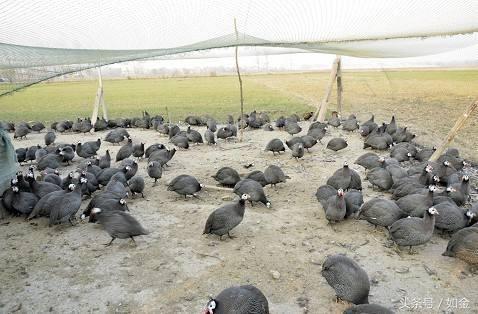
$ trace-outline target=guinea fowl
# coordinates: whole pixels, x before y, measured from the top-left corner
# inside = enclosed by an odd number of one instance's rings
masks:
[[[30,186],[32,193],[36,195],[37,198],[41,198],[47,194],[56,191],[63,189],[61,187],[55,184],[47,182],[39,182],[35,180],[34,174],[31,170],[29,172],[26,179]]]
[[[217,130],[217,123],[215,119],[211,118],[209,118],[206,123],[207,129],[211,131],[212,132],[216,132]]]
[[[133,157],[140,158],[142,158],[144,154],[144,143],[140,143],[133,146],[133,154],[132,152]]]
[[[61,223],[67,220],[73,225],[73,221],[72,221],[81,205],[82,197],[81,189],[82,191],[82,185],[86,184],[87,180],[81,177],[79,184],[75,186],[74,190],[70,192],[63,195],[53,197],[51,200],[50,206],[49,226],[51,227],[52,225]]]
[[[132,139],[130,138],[128,138],[128,142],[120,148],[116,155],[116,162],[121,161],[125,159],[130,157],[133,153],[133,148]]]
[[[216,145],[215,136],[214,132],[207,128],[204,134],[204,138],[207,143],[211,145]]]
[[[355,116],[351,117],[350,117],[346,120],[342,121],[342,126],[343,130],[351,132],[359,129],[359,125],[357,120]]]
[[[316,145],[319,141],[312,136],[310,135],[305,135],[301,137],[302,142],[305,149],[309,152],[309,148],[311,148]]]
[[[439,203],[433,206],[440,214],[436,216],[435,221],[435,228],[447,232],[454,232],[465,227],[467,227],[472,220],[476,215],[476,214],[470,211],[465,210],[450,202]]]
[[[327,207],[327,202],[329,198],[336,195],[337,193],[337,189],[332,186],[328,185],[323,185],[318,188],[316,194],[315,192],[316,199],[321,203],[322,207],[325,211]]]
[[[447,196],[451,198],[458,206],[462,206],[463,205],[468,201],[469,197],[469,178],[466,174],[462,178],[462,182],[460,183],[455,183],[450,186],[447,187]]]
[[[50,200],[58,196],[62,196],[69,192],[73,191],[74,190],[76,185],[74,184],[69,184],[66,190],[61,190],[49,193],[40,199],[38,201],[34,207],[32,211],[26,220],[30,220],[38,216],[49,216],[52,205]],[[55,199],[56,202],[59,199]]]
[[[354,305],[343,312],[343,314],[393,314],[395,313],[391,310],[387,308],[377,304],[361,304],[359,305]]]
[[[37,165],[36,169],[41,171],[46,169],[47,168],[55,169],[60,167],[61,166],[62,156],[60,155],[55,154],[51,153],[44,156],[37,160]]]
[[[438,148],[434,147],[430,149],[428,148],[424,148],[416,153],[415,158],[416,159],[419,161],[424,162],[428,161],[435,151]]]
[[[389,229],[392,240],[399,246],[409,246],[411,252],[413,246],[424,244],[430,240],[433,234],[435,223],[435,216],[440,213],[433,207],[431,207],[425,211],[423,218],[413,217],[409,217],[401,219],[392,224]]]
[[[343,149],[347,147],[348,145],[347,141],[342,138],[332,138],[327,144],[327,148],[332,150],[334,151],[338,151]]]
[[[296,159],[297,161],[304,156],[304,147],[302,143],[296,143],[292,148],[292,157]]]
[[[149,158],[151,154],[155,151],[161,150],[165,150],[167,148],[162,144],[157,143],[150,145],[145,151],[145,157],[148,158]]]
[[[143,193],[145,185],[144,178],[140,176],[133,176],[128,182],[128,186],[132,194],[132,198],[133,196],[134,198],[135,194],[141,194],[141,195],[144,199],[144,195]]]
[[[263,187],[267,185],[268,183],[263,172],[259,170],[254,170],[256,171],[253,171],[246,176],[246,179],[250,179],[259,182]]]
[[[238,202],[233,203],[225,205],[217,209],[209,215],[204,228],[203,234],[214,234],[219,236],[221,240],[223,235],[227,234],[231,239],[230,231],[238,225],[240,224],[243,219],[245,210],[245,201],[249,199],[249,195],[243,194]]]
[[[88,160],[87,165],[85,170],[90,173],[97,177],[102,173],[103,169],[98,166],[94,165],[90,160],[89,162]]]
[[[169,191],[173,191],[180,195],[184,195],[185,199],[189,195],[197,197],[196,194],[198,192],[205,186],[199,183],[195,177],[188,175],[179,175],[170,182],[167,189]]]
[[[105,141],[114,144],[116,144],[121,142],[126,138],[130,137],[129,133],[124,129],[122,128],[117,128],[119,129],[115,129],[106,134],[105,139]]]
[[[233,125],[232,124],[228,124],[230,125],[218,129],[217,134],[217,138],[223,139],[226,140],[234,136],[234,130],[232,129]]]
[[[345,162],[342,168],[335,171],[333,175],[327,180],[327,184],[332,186],[337,189],[341,189],[345,190],[352,189],[358,190],[362,190],[361,178],[358,173],[354,170],[350,168],[347,162]]]
[[[368,170],[370,170],[377,167],[381,167],[382,166],[382,162],[380,160],[381,157],[376,154],[371,152],[368,152],[358,157],[354,163],[359,165],[363,167]]]
[[[387,199],[379,198],[374,198],[364,203],[361,207],[359,215],[359,219],[364,219],[373,225],[387,227],[391,225],[398,220],[403,218],[407,216],[406,213],[401,210],[395,202]]]
[[[45,135],[44,137],[45,145],[48,146],[54,143],[56,136],[54,132],[52,131],[48,131]]]
[[[409,215],[413,217],[422,217],[429,208],[433,206],[433,194],[438,189],[434,186],[429,186],[427,194],[411,194],[403,197],[397,200],[396,202],[400,209]]]
[[[285,142],[288,148],[291,149],[292,149],[292,147],[296,144],[300,143],[304,144],[303,143],[302,137],[298,136],[294,137],[293,137],[289,140],[288,140]]]
[[[265,179],[267,183],[275,187],[277,183],[287,182],[286,181],[286,179],[290,179],[290,177],[284,174],[284,173],[281,168],[275,165],[270,165],[265,169],[264,174]]]
[[[240,181],[240,177],[237,171],[232,168],[228,167],[222,167],[212,177],[222,185],[232,187],[238,182]]]
[[[41,148],[40,145],[35,145],[37,146],[32,146],[28,148],[25,154],[25,161],[31,161],[35,160],[35,154],[37,149]]]
[[[188,149],[189,147],[189,140],[187,137],[180,134],[178,134],[176,135],[170,139],[170,142],[179,148]]]
[[[269,123],[267,123],[261,128],[265,131],[274,131],[274,130],[273,126]]]
[[[366,175],[366,179],[372,184],[372,188],[375,188],[376,185],[380,190],[385,191],[389,190],[392,187],[393,183],[392,177],[390,173],[384,168],[385,166],[385,160],[382,156],[379,160],[382,164],[382,165],[383,166],[374,168],[367,173]]]
[[[104,245],[110,246],[116,238],[124,239],[131,238],[134,244],[135,243],[134,236],[146,235],[150,233],[132,216],[126,212],[114,210],[103,210],[99,208],[93,208],[91,212],[106,231],[112,238],[110,242]]]
[[[343,255],[338,254],[336,255],[328,256],[323,264],[321,273],[328,283],[335,291],[337,298],[356,304],[368,304],[368,297],[370,289],[370,283],[367,273],[353,260]]]
[[[290,134],[290,135],[294,135],[299,133],[303,130],[302,129],[297,122],[290,122],[292,121],[285,123],[285,128],[286,132]]]
[[[174,148],[170,150],[166,149],[163,149],[152,152],[148,159],[148,162],[156,161],[159,162],[162,167],[167,165],[167,164],[172,158],[175,154],[176,153],[176,149]]]
[[[32,124],[31,129],[36,132],[39,132],[45,128],[45,125],[43,123],[39,122],[36,122]]]
[[[132,168],[129,166],[125,166],[127,167],[119,168],[107,168],[102,171],[97,178],[98,183],[103,186],[106,186],[110,180],[116,173],[121,172],[125,173]]]
[[[30,133],[30,129],[27,126],[23,125],[16,125],[15,128],[14,135],[14,139],[18,138],[20,139],[25,138],[26,140],[26,135]]]
[[[364,203],[363,199],[363,195],[361,191],[355,190],[348,190],[350,191],[346,192],[344,197],[346,205],[346,211],[345,218],[347,218],[359,212],[360,210],[361,205]]]
[[[283,143],[280,139],[276,138],[274,139],[272,139],[267,145],[265,149],[265,151],[272,151],[274,156],[276,152],[279,153],[285,151],[285,148]]]
[[[325,137],[327,130],[326,128],[313,128],[308,131],[307,135],[312,137],[319,142],[322,143],[321,140],[324,136]]]
[[[441,163],[438,164],[437,168],[435,168],[435,172],[438,177],[439,177],[441,183],[446,185],[448,182],[448,178],[457,172],[457,171],[451,164],[448,160],[446,160]]]
[[[104,211],[129,211],[126,200],[125,199],[107,198],[101,198],[96,201],[95,204],[96,207],[99,208]],[[91,215],[91,213],[92,209],[86,209],[81,216],[82,221],[83,220],[88,216],[89,216],[89,220],[88,221],[89,223],[93,223],[97,222],[95,215]]]
[[[397,124],[395,118],[395,116],[392,116],[391,121],[386,127],[385,132],[386,132],[391,135],[395,133],[397,130]]]
[[[448,243],[446,250],[442,255],[444,256],[455,257],[464,261],[469,264],[474,266],[478,265],[478,226],[475,225],[471,227],[464,228],[454,233]]]
[[[275,124],[275,126],[280,129],[281,129],[285,127],[285,122],[286,120],[284,116],[279,117],[276,121]]]
[[[10,208],[15,212],[19,214],[29,215],[33,210],[35,206],[39,199],[35,194],[28,192],[24,192],[19,190],[18,186],[12,186],[11,189],[13,193],[11,200]]]
[[[359,130],[360,134],[364,137],[369,135],[370,133],[376,129],[377,129],[378,125],[374,122],[374,115],[372,115],[371,118],[362,124]]]
[[[234,193],[240,196],[246,194],[250,196],[249,201],[251,205],[255,202],[259,202],[263,203],[266,207],[270,208],[271,204],[266,197],[262,186],[259,182],[249,179],[243,179],[237,183],[234,187],[233,192]]]
[[[61,158],[61,162],[65,162],[69,165],[71,160],[73,160],[75,156],[75,152],[73,148],[70,146],[63,146],[58,153]]]
[[[80,182],[82,181],[81,178],[86,179],[86,181],[82,186],[82,195],[86,195],[90,196],[96,191],[99,189],[99,185],[97,180],[94,174],[91,173],[86,171],[82,171],[80,175]]]
[[[189,125],[187,129],[186,135],[189,141],[193,143],[203,143],[203,139],[201,135],[198,131],[191,129],[191,128]]]
[[[330,125],[334,127],[337,127],[341,125],[341,121],[339,117],[338,118],[338,114],[335,110],[333,113],[332,111],[332,116],[329,118],[328,123]]]
[[[201,314],[269,314],[269,307],[267,299],[259,289],[251,285],[244,285],[242,286],[236,286],[230,287],[224,290],[213,299],[211,298],[208,302],[206,308]]]
[[[38,162],[43,157],[47,155],[48,153],[48,151],[44,148],[40,148],[36,150],[35,155],[35,160]]]
[[[162,169],[161,164],[157,161],[153,161],[148,163],[147,170],[148,176],[154,179],[154,182],[153,186],[155,186],[157,182],[157,180],[161,178],[162,176]]]
[[[393,142],[398,143],[406,142],[410,142],[417,136],[407,130],[407,127],[401,128],[402,127],[398,127],[395,133],[392,134],[392,138]]]
[[[333,223],[334,222],[338,222],[344,219],[346,214],[346,205],[344,197],[344,191],[340,188],[336,193],[336,195],[332,196],[327,200],[327,204],[325,208],[325,212],[326,218],[329,222]]]
[[[411,157],[413,157],[411,153],[404,147],[399,147],[395,149],[392,148],[390,155],[390,157],[395,158],[397,161],[402,162],[410,160]]]
[[[76,147],[76,151],[77,155],[84,158],[88,158],[96,156],[97,152],[99,149],[101,145],[101,140],[99,139],[96,141],[82,143],[80,142],[79,141]]]
[[[363,148],[365,149],[370,147],[371,148],[377,150],[386,150],[391,147],[393,141],[390,135],[380,130],[380,131],[374,130],[366,139]]]
[[[62,185],[62,180],[60,176],[60,174],[58,170],[57,170],[53,173],[43,173],[43,177],[42,181],[52,183],[57,185],[61,187]]]

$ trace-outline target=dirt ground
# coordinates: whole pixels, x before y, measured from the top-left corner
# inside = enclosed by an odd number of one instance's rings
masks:
[[[342,136],[349,140],[349,147],[337,153],[325,149],[325,145],[318,144],[298,162],[291,158],[290,151],[277,157],[263,151],[268,141],[274,138],[289,139],[285,131],[244,131],[244,143],[220,142],[218,146],[199,145],[177,152],[157,186],[152,187],[153,180],[146,176],[146,160],[140,161],[139,174],[146,177],[145,197],[128,200],[130,211],[151,233],[137,238],[136,248],[127,240],[116,240],[111,247],[102,246],[111,239],[99,224],[82,223],[72,227],[68,224],[48,228],[48,219],[42,218],[27,222],[22,218],[8,218],[0,221],[0,312],[34,313],[39,312],[68,313],[102,312],[114,313],[200,313],[210,297],[232,285],[253,284],[262,290],[269,300],[271,313],[341,313],[348,305],[336,302],[334,292],[320,274],[322,262],[327,255],[343,253],[356,260],[367,272],[371,280],[370,302],[393,308],[396,312],[437,313],[478,313],[478,287],[476,275],[470,274],[467,265],[459,260],[441,256],[449,240],[435,234],[430,242],[416,248],[417,254],[399,253],[389,245],[387,230],[374,227],[365,221],[349,220],[333,225],[328,225],[323,210],[314,195],[318,187],[346,161],[351,163],[363,153],[363,142],[358,133],[345,133],[338,129],[333,129],[322,142],[326,143],[332,136]],[[229,166],[245,174],[253,170],[263,170],[271,164],[280,166],[291,179],[286,184],[264,188],[272,203],[271,210],[262,205],[247,206],[244,221],[231,232],[237,238],[220,241],[218,237],[201,235],[206,219],[212,211],[235,197],[232,193],[212,190],[199,192],[200,199],[192,198],[185,200],[166,190],[165,183],[180,174],[192,174],[202,183],[215,185],[211,177],[221,166]],[[134,143],[167,143],[168,139],[148,130],[130,129]],[[57,142],[73,143],[104,137],[104,132],[92,135],[58,134]],[[14,141],[15,147],[24,147],[43,142],[44,133],[28,135],[28,140]],[[365,200],[379,195],[364,181]],[[119,147],[104,142],[100,150],[101,155],[108,149],[115,155]],[[81,158],[76,157],[74,165],[62,170],[63,175],[80,164]],[[477,178],[474,174],[472,186],[475,201]],[[356,170],[364,177],[364,169],[353,164]],[[254,167],[246,170],[243,165],[254,162]],[[304,135],[309,122],[302,122]],[[205,128],[195,128],[203,134]]]

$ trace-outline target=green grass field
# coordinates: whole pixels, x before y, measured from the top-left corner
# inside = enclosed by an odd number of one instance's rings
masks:
[[[344,96],[344,114],[355,113],[364,119],[374,112],[378,121],[389,120],[391,115],[396,115],[400,124],[410,125],[425,142],[435,142],[444,137],[456,119],[477,95],[478,87],[478,70],[408,70],[406,71],[387,71],[343,72]],[[110,117],[127,116],[139,116],[142,110],[146,110],[153,114],[165,114],[167,107],[173,121],[178,121],[190,114],[209,114],[222,120],[227,114],[239,115],[239,96],[237,79],[233,75],[224,77],[203,77],[156,79],[104,80],[105,100],[108,106]],[[43,83],[5,97],[0,97],[0,120],[27,121],[36,120],[45,121],[90,116],[96,92],[97,82],[93,81]],[[255,110],[268,112],[274,117],[284,114],[301,113],[312,110],[322,97],[329,77],[329,72],[257,75],[244,75],[245,112]],[[457,138],[456,143],[475,159],[478,134],[477,120],[475,115]],[[336,100],[334,91],[329,108],[334,110]]]

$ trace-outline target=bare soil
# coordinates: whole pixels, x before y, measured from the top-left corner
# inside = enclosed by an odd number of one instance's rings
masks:
[[[332,225],[327,223],[323,210],[314,195],[319,186],[347,160],[350,164],[363,153],[363,142],[358,133],[346,133],[334,128],[322,142],[327,142],[333,135],[348,138],[349,147],[337,153],[325,149],[325,145],[318,144],[298,162],[291,158],[290,151],[275,156],[262,150],[271,138],[289,139],[289,135],[282,131],[244,131],[244,143],[220,141],[218,146],[197,145],[177,152],[157,186],[152,186],[153,180],[146,176],[146,160],[140,161],[139,174],[146,177],[145,198],[128,199],[130,211],[151,233],[137,238],[135,247],[129,240],[116,240],[110,248],[103,246],[111,239],[99,224],[81,223],[75,226],[63,225],[48,228],[48,219],[40,218],[27,223],[22,217],[0,220],[0,312],[34,313],[39,312],[70,313],[96,312],[145,313],[200,313],[210,297],[231,285],[254,284],[268,297],[271,313],[340,313],[349,305],[336,302],[334,293],[320,273],[322,263],[327,255],[343,253],[356,260],[368,272],[371,282],[370,301],[392,308],[397,312],[438,313],[478,313],[478,286],[476,277],[470,273],[467,265],[459,260],[442,256],[448,241],[447,236],[435,235],[429,243],[416,248],[417,254],[409,255],[407,251],[400,252],[389,243],[387,230],[374,227],[365,221],[348,220]],[[200,199],[192,198],[184,199],[166,190],[165,184],[179,174],[192,174],[202,183],[215,185],[211,177],[220,167],[229,166],[245,174],[253,170],[263,170],[271,163],[280,166],[291,178],[286,184],[264,188],[273,205],[271,210],[260,204],[247,207],[243,222],[233,230],[234,239],[220,241],[218,237],[201,235],[206,219],[212,211],[236,196],[226,191],[205,190],[199,193]],[[153,131],[133,129],[129,131],[135,143],[142,141],[149,145],[156,142],[168,144],[168,140]],[[103,132],[91,135],[59,134],[56,142],[72,143],[105,137]],[[43,142],[44,133],[28,135],[28,140],[14,141],[15,147],[24,147]],[[411,308],[412,300],[432,299],[433,308]],[[467,299],[467,309],[447,307],[447,299],[458,300]],[[364,181],[365,200],[380,195]],[[101,155],[108,149],[115,155],[119,147],[104,142],[100,150]],[[62,169],[63,176],[79,165],[83,159],[76,157],[73,166]],[[353,165],[356,170],[364,177],[363,168]],[[473,180],[475,201],[477,179],[474,175]],[[254,162],[254,167],[246,170],[243,165]],[[271,270],[279,273],[278,279],[273,278]],[[304,134],[309,123],[303,122]],[[203,133],[205,128],[195,128]]]

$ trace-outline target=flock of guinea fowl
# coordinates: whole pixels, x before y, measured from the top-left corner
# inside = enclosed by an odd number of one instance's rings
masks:
[[[80,219],[100,223],[111,237],[110,246],[116,238],[125,239],[148,234],[147,230],[130,214],[125,198],[138,194],[143,195],[145,179],[137,173],[139,159],[147,157],[147,172],[155,185],[162,176],[162,170],[175,155],[176,149],[157,143],[146,148],[143,143],[134,144],[127,131],[129,127],[153,129],[169,137],[169,142],[179,149],[188,149],[190,144],[206,142],[211,145],[220,140],[228,141],[237,137],[238,127],[271,131],[275,128],[286,130],[292,137],[284,143],[281,139],[272,139],[265,147],[265,151],[280,154],[289,149],[291,156],[299,162],[304,153],[322,141],[329,128],[334,127],[360,134],[364,142],[363,149],[372,148],[354,162],[366,169],[366,179],[374,189],[389,193],[390,197],[376,197],[364,203],[361,176],[346,163],[331,176],[317,191],[316,196],[324,211],[326,219],[331,223],[338,223],[345,219],[363,219],[374,225],[387,228],[391,239],[400,247],[412,247],[424,244],[430,240],[435,230],[452,235],[442,255],[459,258],[472,266],[478,265],[478,203],[472,204],[470,194],[470,178],[466,170],[471,166],[460,155],[458,149],[449,149],[434,162],[428,160],[436,149],[420,147],[412,141],[416,136],[404,127],[399,127],[393,116],[390,123],[376,124],[373,117],[360,124],[354,114],[343,120],[334,112],[326,123],[312,122],[305,136],[297,136],[302,130],[299,116],[281,117],[272,124],[267,114],[253,112],[234,120],[230,115],[224,127],[218,127],[214,118],[190,116],[186,118],[187,130],[181,130],[179,126],[166,123],[162,116],[151,116],[145,111],[141,117],[131,119],[99,120],[93,126],[89,119],[54,122],[45,136],[45,144],[15,149],[19,163],[31,163],[26,173],[19,172],[11,181],[11,187],[3,193],[0,204],[13,215],[24,215],[28,220],[40,216],[49,217],[49,226],[69,222],[73,225],[83,200],[90,200]],[[289,177],[278,166],[272,165],[261,171],[252,171],[243,179],[234,168],[222,167],[213,177],[220,185],[231,188],[239,199],[214,210],[205,222],[204,233],[232,237],[229,232],[243,221],[247,201],[252,205],[258,202],[268,207],[272,206],[262,187],[286,182]],[[322,266],[322,275],[335,291],[337,298],[354,304],[343,313],[393,313],[393,311],[378,304],[368,304],[370,284],[366,271],[356,262],[347,256],[337,254],[326,258]],[[267,298],[258,288],[250,285],[229,287],[208,302],[204,314],[240,313],[270,313]],[[109,150],[102,156],[97,156],[102,140],[73,144],[56,143],[56,134],[66,132],[88,132],[93,129],[97,131],[110,130],[103,140],[114,145],[123,143],[116,156],[117,167],[112,166]],[[167,189],[185,197],[194,196],[204,187],[193,175],[179,175],[167,184]],[[41,123],[0,123],[0,127],[15,133],[14,138],[21,139],[33,131],[39,132],[46,127]],[[337,152],[347,147],[347,141],[339,137],[328,141],[326,148]],[[58,168],[79,160],[78,170],[61,177]],[[203,136],[190,126],[207,126]],[[305,114],[304,119],[310,119],[312,114]]]

